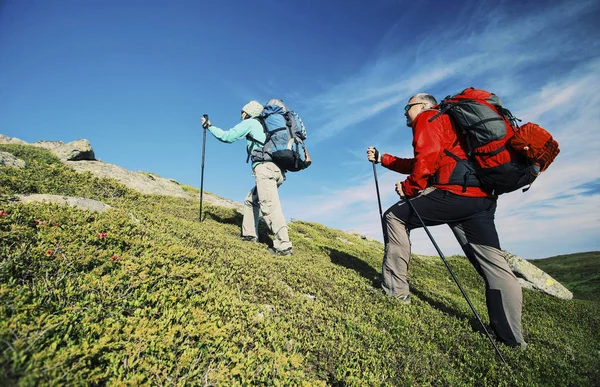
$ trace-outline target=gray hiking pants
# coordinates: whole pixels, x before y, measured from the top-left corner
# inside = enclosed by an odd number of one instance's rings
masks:
[[[273,247],[278,250],[285,250],[292,247],[289,237],[287,224],[282,211],[278,193],[278,187],[284,182],[285,178],[284,174],[278,166],[271,162],[263,162],[255,167],[253,173],[255,177],[255,185],[245,198],[244,207],[242,229],[242,236],[248,236],[257,237],[259,216],[261,212],[264,219],[274,236]]]
[[[491,326],[499,340],[509,345],[524,345],[521,327],[522,295],[520,284],[508,265],[500,248],[498,237],[494,222],[496,198],[476,198],[460,196],[430,186],[419,195],[410,200],[427,227],[443,224],[449,225],[467,257],[485,281],[486,291],[486,301]],[[384,214],[385,234],[385,253],[382,272],[383,278],[382,286],[385,293],[393,297],[410,293],[407,278],[411,249],[409,237],[410,230],[421,227],[421,223],[408,204],[402,201],[389,208]]]

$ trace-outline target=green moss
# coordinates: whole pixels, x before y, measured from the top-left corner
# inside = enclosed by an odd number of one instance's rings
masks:
[[[511,366],[502,365],[439,257],[413,256],[409,273],[414,295],[412,306],[399,305],[378,291],[383,244],[309,222],[290,222],[290,234],[294,244],[294,256],[285,258],[268,254],[265,244],[239,241],[240,215],[233,210],[205,204],[206,220],[198,223],[198,201],[135,193],[113,180],[73,172],[42,149],[2,145],[36,167],[0,169],[0,181],[6,194],[0,204],[7,214],[0,219],[0,385],[153,385],[396,386],[402,385],[435,386],[506,386],[595,385],[599,383],[600,308],[598,302],[581,300],[564,301],[525,290],[523,324],[529,347],[525,352],[498,345]],[[108,203],[114,208],[102,214],[51,204],[16,204],[8,200],[9,195],[34,191],[88,197]],[[463,256],[447,258],[477,310],[488,324],[482,280]],[[261,226],[261,240],[271,238]],[[14,179],[22,184],[6,184]]]

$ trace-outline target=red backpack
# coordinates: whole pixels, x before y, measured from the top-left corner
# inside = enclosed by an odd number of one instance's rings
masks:
[[[464,141],[467,155],[471,161],[481,185],[496,195],[513,191],[531,185],[540,173],[547,169],[559,152],[558,144],[546,130],[535,124],[528,123],[519,128],[516,118],[503,106],[499,97],[487,91],[469,88],[456,95],[446,97],[435,108],[440,111],[428,121],[433,121],[442,114],[448,114],[455,124]],[[526,187],[523,192],[530,188]]]

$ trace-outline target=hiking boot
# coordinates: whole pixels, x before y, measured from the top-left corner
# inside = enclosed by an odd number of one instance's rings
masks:
[[[289,248],[284,250],[280,250],[273,248],[268,248],[268,251],[276,255],[281,256],[292,256],[292,249],[291,247]]]
[[[258,238],[257,237],[249,236],[240,236],[240,239],[243,241],[254,242],[258,242]]]
[[[528,345],[527,343],[523,341],[522,343],[503,343],[508,347],[514,352],[525,351]],[[501,342],[503,341],[499,340],[497,341]]]
[[[393,296],[392,298],[398,302],[399,303],[404,305],[408,305],[411,304],[411,299],[410,294],[407,294],[403,295]]]

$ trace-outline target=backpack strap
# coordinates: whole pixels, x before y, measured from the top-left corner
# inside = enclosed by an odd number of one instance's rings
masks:
[[[522,120],[514,116],[510,111],[510,110],[498,105],[494,105],[500,114],[506,118],[512,126],[517,128],[518,130],[519,128],[519,124],[517,123],[522,121]]]
[[[498,154],[506,149],[506,146],[504,145],[490,152],[473,152],[473,155],[477,155],[478,156],[482,155],[489,156],[493,156]]]
[[[427,122],[432,122],[443,114],[445,114],[455,106],[461,102],[446,102],[442,101],[438,106],[439,108],[439,112],[430,118]],[[462,136],[465,140],[467,147],[466,152],[469,157],[473,155],[473,150],[471,142],[469,137],[467,134],[466,130],[462,129]],[[452,116],[448,114],[448,118],[452,121]],[[454,126],[458,128],[457,124]],[[445,97],[448,98],[450,97]],[[431,109],[434,110],[436,109]]]
[[[478,187],[482,185],[476,175],[475,170],[469,159],[462,159],[453,153],[446,149],[445,148],[444,153],[455,160],[456,164],[451,174],[447,183],[441,184],[439,181],[439,176],[438,171],[431,179],[431,183],[441,185],[460,185],[463,187],[462,192],[466,192],[467,187]]]
[[[252,136],[248,135],[247,134],[246,139],[252,142],[247,148],[247,156],[246,163],[248,163],[250,159],[251,155],[251,150],[253,146],[253,145],[258,144],[262,146],[264,146],[266,142],[264,143],[261,142],[253,138]]]
[[[246,163],[250,162],[251,156],[251,150],[253,145],[257,144],[263,147],[270,141],[274,133],[281,131],[287,130],[287,127],[280,128],[270,131],[268,129],[263,117],[259,116],[260,117],[254,117],[261,125],[266,136],[264,142],[259,141],[254,138],[249,134],[245,138],[253,143],[247,148],[247,158]]]
[[[265,142],[261,142],[252,137],[249,133],[246,137],[247,140],[253,142],[247,148],[247,156],[246,163],[248,163],[250,159],[251,155],[251,150],[253,146],[257,144],[262,146],[266,145],[264,144],[269,140],[265,140]],[[255,117],[256,120],[260,123],[263,128],[264,132],[267,133],[266,126],[262,117]]]
[[[439,112],[433,116],[428,120],[428,122],[432,122],[442,115],[443,114],[444,114],[453,107],[452,103],[443,102],[438,105],[439,109],[427,109],[430,110],[439,110]]]

